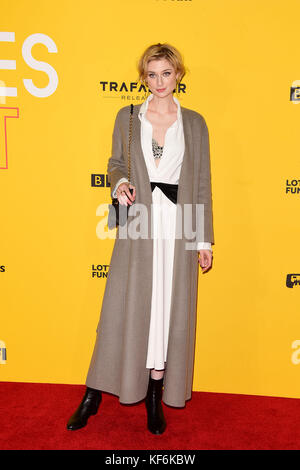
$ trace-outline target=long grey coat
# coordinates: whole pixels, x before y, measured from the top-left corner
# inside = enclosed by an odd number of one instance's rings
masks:
[[[117,395],[121,403],[127,404],[136,403],[146,397],[150,370],[145,368],[147,355],[151,308],[152,288],[153,238],[120,239],[118,227],[111,259],[97,332],[97,337],[86,381],[87,386]],[[165,404],[176,407],[185,407],[185,401],[191,398],[194,362],[195,334],[197,309],[198,255],[197,250],[185,250],[185,243],[192,241],[184,236],[175,240],[173,281],[167,358],[162,399]],[[194,204],[204,204],[204,237],[203,241],[214,243],[211,190],[210,156],[208,128],[202,115],[188,108],[181,107],[185,141],[185,149],[178,186],[177,205],[193,204],[193,228],[196,226]],[[148,173],[141,146],[141,124],[138,114],[141,104],[134,105],[131,151],[131,181],[136,187],[136,202],[146,205],[149,213],[149,228],[151,225],[151,214],[152,194]],[[115,122],[112,143],[112,155],[108,162],[107,172],[112,191],[119,178],[127,177],[129,118],[130,108],[129,104],[118,111]],[[182,218],[177,217],[176,227],[180,226]]]

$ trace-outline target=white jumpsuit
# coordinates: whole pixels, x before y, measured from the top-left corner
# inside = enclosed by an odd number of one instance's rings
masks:
[[[176,212],[177,206],[164,193],[159,187],[155,186],[152,192],[153,236],[153,279],[151,311],[146,368],[164,369],[167,355],[173,272],[174,251],[175,243]],[[146,117],[148,104],[154,95],[150,94],[140,107],[139,116],[141,123],[141,144],[150,182],[157,182],[173,184],[178,184],[185,148],[183,125],[180,103],[177,98],[173,96],[174,101],[177,105],[177,120],[168,128],[166,132],[162,156],[157,167],[154,158],[152,144],[153,130],[152,125]],[[197,249],[205,248],[210,249],[211,243],[199,242]],[[116,189],[121,182],[128,181],[123,177],[115,186],[113,194],[116,198]]]

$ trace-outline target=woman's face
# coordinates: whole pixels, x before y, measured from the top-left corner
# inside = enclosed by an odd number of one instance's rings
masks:
[[[149,89],[153,95],[160,97],[164,97],[168,95],[173,93],[173,91],[176,87],[176,76],[175,69],[167,59],[160,59],[158,60],[152,60],[148,63],[146,71],[146,76],[145,80]]]

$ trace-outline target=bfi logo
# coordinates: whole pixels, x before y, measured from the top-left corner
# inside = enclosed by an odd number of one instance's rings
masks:
[[[108,175],[102,174],[92,174],[91,177],[91,186],[94,187],[110,187],[110,184],[108,180]]]
[[[0,364],[6,364],[7,357],[6,350],[6,346],[4,342],[0,340]]]
[[[290,101],[294,104],[299,104],[300,100],[300,80],[295,80],[292,84],[290,90]]]
[[[300,284],[300,274],[294,273],[289,273],[291,274],[287,274],[286,281],[286,287],[291,288],[292,288],[295,286],[299,286]]]

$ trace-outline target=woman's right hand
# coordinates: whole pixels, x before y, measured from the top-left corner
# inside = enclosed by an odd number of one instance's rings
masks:
[[[116,191],[117,197],[120,204],[125,205],[127,206],[128,204],[132,205],[134,200],[135,200],[136,191],[135,186],[134,187],[131,183],[125,182],[119,185]],[[133,193],[132,195],[128,188],[133,189]]]

